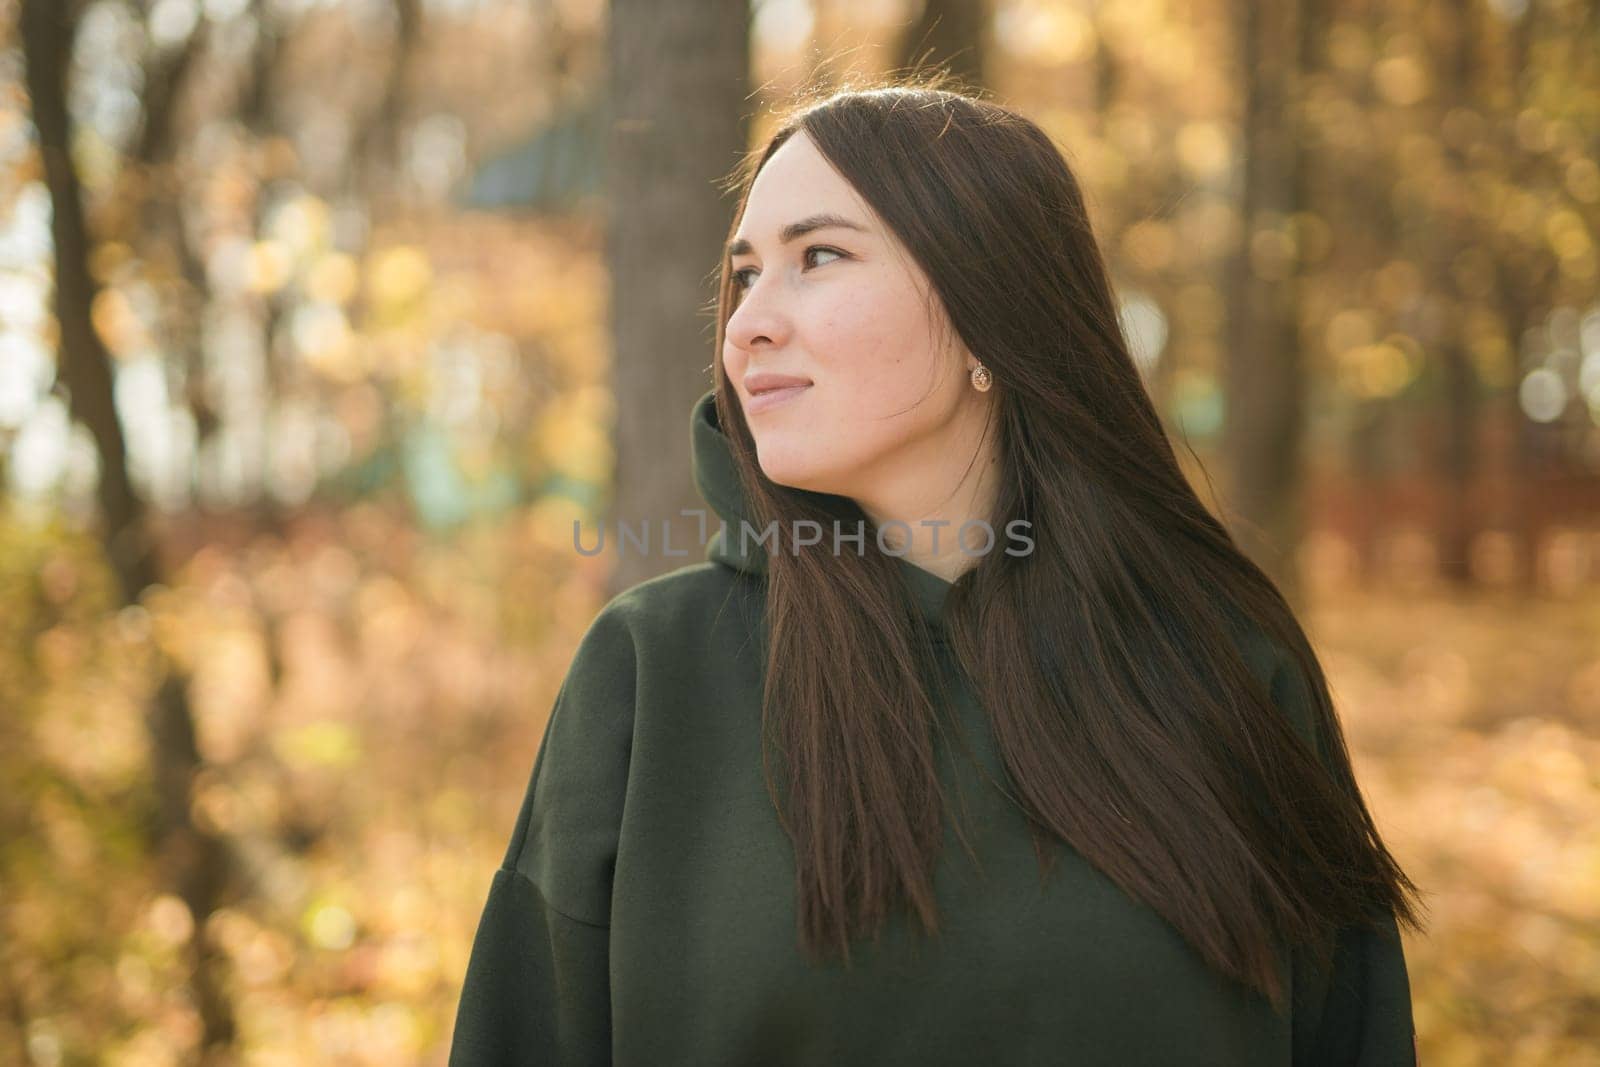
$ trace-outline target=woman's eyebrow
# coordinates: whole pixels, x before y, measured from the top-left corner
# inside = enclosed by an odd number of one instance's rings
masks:
[[[780,243],[786,244],[807,233],[820,229],[834,227],[851,229],[863,233],[869,232],[866,227],[838,214],[824,212],[811,215],[783,227],[779,234]],[[754,248],[747,239],[739,238],[730,242],[727,247],[727,255],[731,257],[750,253]]]

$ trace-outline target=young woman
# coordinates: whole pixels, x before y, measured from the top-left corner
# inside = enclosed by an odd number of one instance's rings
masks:
[[[584,636],[558,697],[472,950],[454,1036],[451,1064],[795,1065],[1395,1065],[1415,1062],[1409,986],[1397,923],[1419,927],[1412,884],[1382,844],[1355,780],[1322,670],[1287,604],[1187,484],[1129,353],[1077,181],[1047,135],[1013,111],[933,86],[850,89],[796,110],[747,166],[721,287],[714,385],[690,413],[697,485],[723,522],[703,561],[634,587],[606,605]]]

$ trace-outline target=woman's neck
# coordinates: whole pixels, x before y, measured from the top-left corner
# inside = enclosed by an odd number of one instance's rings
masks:
[[[968,530],[964,542],[959,540],[962,524],[977,520],[989,523],[993,515],[999,471],[998,453],[992,434],[984,437],[981,426],[960,434],[955,441],[942,442],[925,463],[907,462],[875,479],[871,493],[855,497],[859,505],[881,531],[885,549],[952,583],[985,552],[1001,548],[1003,530],[986,531],[977,525]]]

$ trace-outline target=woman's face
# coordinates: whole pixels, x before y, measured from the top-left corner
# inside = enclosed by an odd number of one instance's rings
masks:
[[[790,138],[769,159],[754,181],[731,251],[735,308],[728,320],[722,354],[724,370],[738,396],[766,476],[781,485],[853,497],[873,516],[886,512],[894,517],[935,507],[954,490],[972,456],[973,426],[982,424],[985,397],[969,386],[968,372],[977,363],[958,341],[939,345],[925,300],[928,280],[881,221],[801,131]],[[763,375],[800,383],[794,388],[761,397]],[[784,237],[787,227],[826,215],[842,219]]]

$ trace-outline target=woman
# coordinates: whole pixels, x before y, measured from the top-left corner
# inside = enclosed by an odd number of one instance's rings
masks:
[[[714,387],[691,412],[696,483],[723,522],[703,561],[631,588],[605,607],[585,634],[557,699],[505,859],[492,884],[462,992],[451,1063],[483,1064],[1367,1064],[1414,1063],[1409,986],[1397,921],[1419,927],[1411,883],[1382,844],[1358,789],[1321,668],[1285,601],[1190,490],[1128,352],[1077,182],[1046,134],[1013,111],[927,85],[844,91],[795,111],[747,168],[721,285]]]

